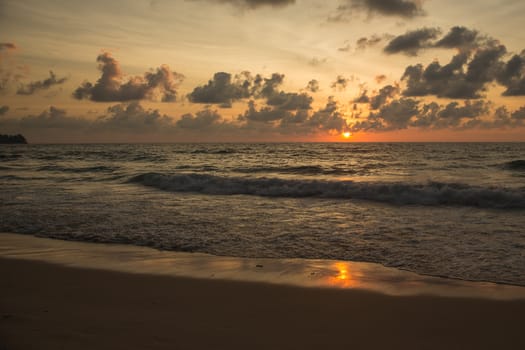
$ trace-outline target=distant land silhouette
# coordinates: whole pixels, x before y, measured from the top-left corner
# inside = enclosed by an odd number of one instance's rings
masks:
[[[26,144],[28,143],[24,136],[20,134],[14,135],[8,135],[0,134],[0,144]]]

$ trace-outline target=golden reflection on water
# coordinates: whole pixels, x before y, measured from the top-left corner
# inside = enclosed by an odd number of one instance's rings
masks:
[[[347,288],[354,287],[358,286],[359,282],[358,277],[361,276],[353,274],[350,268],[350,264],[342,262],[337,262],[333,264],[333,266],[337,273],[337,275],[328,277],[328,284],[332,286],[342,287]]]

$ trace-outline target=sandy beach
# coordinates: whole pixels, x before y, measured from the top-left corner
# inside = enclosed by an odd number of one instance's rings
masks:
[[[278,284],[170,276],[73,267],[45,262],[41,259],[15,258],[0,258],[0,342],[2,350],[31,349],[315,349],[326,348],[397,349],[524,349],[525,299],[499,300],[475,297],[449,297],[426,295],[394,296],[355,288],[323,288],[301,287]]]

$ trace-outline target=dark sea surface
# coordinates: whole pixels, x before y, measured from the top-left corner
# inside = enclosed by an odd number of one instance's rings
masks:
[[[251,144],[79,145],[0,145],[0,231],[91,242],[111,242],[147,246],[169,250],[199,252],[228,256],[282,258],[315,258],[374,262],[419,273],[465,279],[525,285],[525,143],[358,143],[322,144]]]

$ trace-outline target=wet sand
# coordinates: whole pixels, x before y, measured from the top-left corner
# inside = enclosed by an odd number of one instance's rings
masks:
[[[523,330],[525,322],[525,298],[515,297],[506,300],[461,296],[418,295],[388,295],[360,288],[303,287],[289,285],[208,278],[193,278],[170,275],[121,272],[98,268],[74,267],[45,262],[40,257],[12,256],[0,260],[0,350],[30,349],[303,349],[351,348],[360,349],[525,349]],[[472,289],[484,289],[484,284],[473,284]]]

